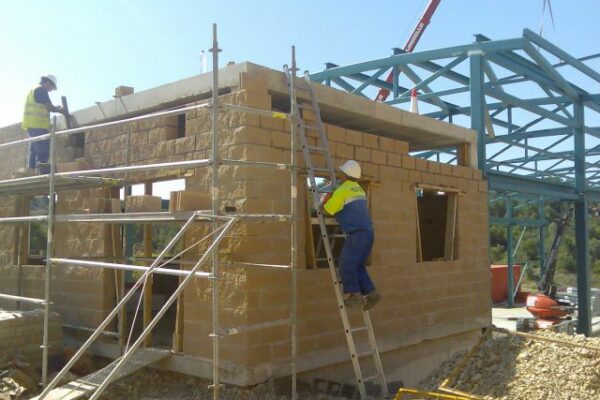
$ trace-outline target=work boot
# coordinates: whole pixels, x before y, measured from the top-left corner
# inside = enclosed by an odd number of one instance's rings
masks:
[[[374,291],[373,291],[368,294],[364,296],[365,300],[363,308],[364,311],[370,310],[372,308],[381,300],[382,296],[378,292]]]
[[[47,163],[38,163],[37,166],[37,168],[40,174],[49,174],[50,172],[50,165]]]
[[[348,308],[364,304],[364,299],[357,293],[351,293],[344,296],[344,305]]]

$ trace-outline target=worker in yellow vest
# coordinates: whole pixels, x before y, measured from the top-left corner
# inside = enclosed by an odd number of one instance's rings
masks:
[[[30,138],[48,134],[50,127],[50,112],[64,113],[62,107],[53,105],[49,97],[49,92],[57,88],[57,78],[53,75],[41,76],[40,84],[29,92],[26,101],[22,124],[22,129],[26,130]],[[30,148],[28,164],[29,168],[33,169],[38,168],[40,173],[49,173],[49,167],[48,163],[49,155],[49,140],[43,140],[30,143]]]
[[[340,257],[340,276],[343,284],[344,302],[346,306],[363,305],[364,310],[370,309],[381,300],[381,295],[375,291],[375,287],[369,276],[366,267],[366,263],[371,251],[374,240],[374,235],[372,223],[368,210],[366,194],[357,181],[361,178],[361,166],[354,160],[348,160],[338,168],[343,172],[342,182],[329,198],[324,199],[323,208],[327,213],[335,217],[346,236]]]

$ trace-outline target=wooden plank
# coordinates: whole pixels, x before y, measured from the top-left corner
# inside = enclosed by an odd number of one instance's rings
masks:
[[[457,154],[457,165],[461,166],[470,167],[471,165],[470,160],[469,143],[462,143],[456,146]]]
[[[416,253],[417,262],[422,262],[423,260],[422,249],[421,238],[420,223],[420,219],[418,205],[418,199],[415,195],[415,204],[416,226],[416,240],[417,244],[416,249]]]
[[[175,327],[175,331],[173,334],[173,339],[172,348],[173,352],[179,353],[183,352],[183,343],[184,321],[184,291],[179,296],[177,300],[176,313]],[[180,277],[179,282],[181,283],[182,279]],[[180,265],[180,269],[182,269],[181,264]]]
[[[444,251],[444,259],[450,261],[454,259],[454,247],[456,227],[457,206],[457,202],[458,196],[454,193],[448,193],[447,196],[446,226],[445,232]]]
[[[103,381],[115,367],[120,359],[120,357],[107,366],[93,373],[78,379],[58,388],[52,390],[43,400],[75,400],[83,398],[90,394],[100,386]],[[132,374],[145,367],[162,360],[171,355],[171,351],[154,349],[140,349],[127,361],[119,371],[114,379],[117,380]],[[42,400],[37,396],[31,400]]]
[[[143,294],[143,328],[145,329],[149,324],[152,319],[152,314],[153,292],[152,288],[153,284],[153,276],[151,273],[147,278]],[[144,224],[144,256],[148,258],[152,257],[152,224]],[[144,340],[144,346],[148,347],[152,346],[152,332],[150,332]],[[145,195],[152,195],[152,183],[148,181],[145,185]],[[147,266],[151,266],[149,262]]]

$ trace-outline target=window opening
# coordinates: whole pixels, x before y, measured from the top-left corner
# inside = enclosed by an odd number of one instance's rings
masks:
[[[420,189],[416,189],[416,195],[417,199],[416,220],[417,249],[416,254],[417,262],[426,261],[450,261],[456,259],[456,226],[457,204],[457,193],[436,190]]]

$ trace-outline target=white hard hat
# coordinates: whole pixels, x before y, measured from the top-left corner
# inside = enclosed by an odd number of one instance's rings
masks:
[[[348,176],[356,179],[360,179],[361,175],[361,168],[359,164],[354,160],[348,160],[338,168]]]
[[[57,80],[55,76],[51,74],[49,74],[42,77],[43,78],[50,80],[53,84],[56,89],[57,86]]]

